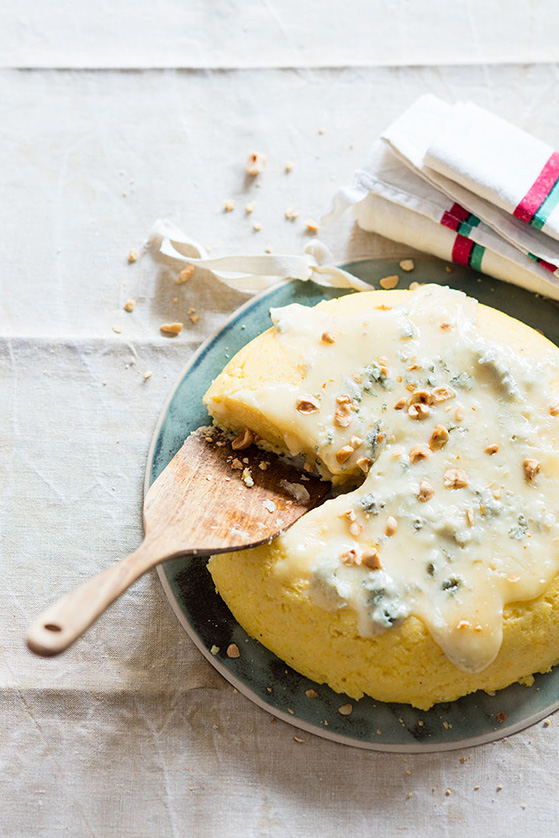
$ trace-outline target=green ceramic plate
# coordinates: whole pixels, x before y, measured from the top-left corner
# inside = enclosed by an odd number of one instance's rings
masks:
[[[488,742],[523,729],[553,712],[559,705],[559,667],[545,675],[538,675],[531,689],[516,684],[492,696],[480,692],[451,703],[439,704],[424,713],[406,705],[381,703],[366,697],[353,704],[351,716],[342,716],[337,709],[351,700],[303,677],[246,634],[217,595],[203,559],[177,559],[158,567],[163,587],[180,622],[206,658],[230,682],[256,704],[285,721],[314,734],[349,745],[384,751],[412,752],[448,750]],[[269,308],[294,303],[315,304],[322,299],[339,296],[342,292],[296,281],[284,283],[253,299],[235,313],[215,336],[202,345],[181,375],[161,415],[148,459],[146,491],[192,431],[209,420],[201,398],[214,377],[243,345],[270,326]],[[395,260],[366,260],[343,266],[375,288],[381,276],[400,274],[400,287],[406,287],[411,281],[436,282],[454,287],[539,329],[554,342],[559,344],[559,318],[556,304],[511,285],[477,275],[470,270],[454,266],[449,274],[440,260],[415,259],[415,271],[404,275]],[[237,643],[242,653],[238,659],[229,659],[224,652],[230,643]],[[307,699],[305,691],[313,687],[318,693],[318,699]]]

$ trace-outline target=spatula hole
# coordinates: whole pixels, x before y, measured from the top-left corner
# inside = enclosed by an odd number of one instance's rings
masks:
[[[56,624],[50,623],[44,625],[44,628],[49,631],[54,632],[58,632],[62,631],[62,627]]]

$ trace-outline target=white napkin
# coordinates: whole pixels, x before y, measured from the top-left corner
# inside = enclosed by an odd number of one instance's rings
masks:
[[[559,196],[559,155],[544,144],[474,105],[449,105],[429,94],[422,97],[385,131],[374,147],[365,168],[356,173],[352,186],[339,191],[335,198],[333,209],[323,220],[327,222],[353,204],[359,226],[456,262],[559,299],[559,241],[547,234],[549,225],[556,224],[559,239],[559,217],[552,204]],[[543,199],[529,218],[528,213],[546,189],[549,197]],[[502,146],[506,147],[499,165],[495,164]],[[556,170],[556,185],[550,186]],[[537,229],[545,214],[547,221]]]

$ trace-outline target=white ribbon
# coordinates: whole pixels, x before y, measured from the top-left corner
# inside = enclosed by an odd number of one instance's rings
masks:
[[[308,245],[304,255],[278,255],[272,254],[248,256],[227,256],[210,259],[204,247],[181,231],[172,221],[161,219],[156,221],[150,233],[147,247],[151,251],[184,263],[209,270],[216,278],[235,289],[249,293],[255,293],[272,286],[282,279],[310,280],[322,286],[356,289],[360,291],[371,290],[371,286],[345,271],[333,265],[333,256],[325,245],[316,239]]]

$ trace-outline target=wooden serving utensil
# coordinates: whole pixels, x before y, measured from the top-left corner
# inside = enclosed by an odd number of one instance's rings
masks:
[[[249,548],[266,542],[288,527],[325,497],[331,485],[252,445],[244,450],[233,450],[230,441],[213,429],[202,428],[192,434],[150,488],[145,498],[143,513],[145,537],[138,550],[100,573],[50,606],[32,624],[26,637],[29,649],[40,656],[53,656],[65,650],[138,578],[160,562],[186,555],[202,557]]]

